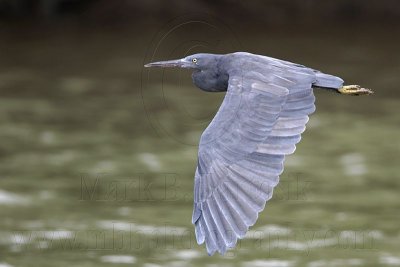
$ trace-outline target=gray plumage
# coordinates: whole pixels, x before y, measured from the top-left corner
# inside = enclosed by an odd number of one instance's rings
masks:
[[[195,173],[194,190],[194,204],[192,222],[195,226],[195,233],[198,244],[206,243],[207,252],[210,256],[217,251],[223,255],[227,249],[235,246],[238,238],[243,238],[250,227],[255,224],[259,214],[264,208],[266,203],[272,196],[273,190],[279,181],[279,176],[283,171],[284,156],[295,152],[295,145],[301,140],[301,134],[305,129],[309,115],[315,111],[313,88],[321,87],[339,91],[343,84],[343,79],[297,64],[264,56],[241,52],[224,55],[196,54],[177,60],[151,63],[144,66],[177,67],[190,68],[194,70],[192,77],[196,86],[205,91],[214,92],[227,91],[220,108],[200,139],[197,168]]]

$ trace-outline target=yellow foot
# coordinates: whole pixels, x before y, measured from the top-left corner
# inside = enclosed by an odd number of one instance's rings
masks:
[[[359,85],[345,85],[347,86],[342,86],[342,87],[338,89],[338,92],[342,94],[349,95],[357,95],[355,96],[362,95],[369,95],[374,93],[372,90],[360,87]]]

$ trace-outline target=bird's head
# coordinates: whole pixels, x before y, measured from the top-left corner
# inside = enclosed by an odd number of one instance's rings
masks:
[[[181,59],[164,61],[154,62],[144,65],[144,67],[176,67],[192,69],[197,70],[204,70],[212,66],[216,63],[217,59],[220,55],[200,53],[199,54],[195,54],[185,57]]]
[[[223,67],[219,64],[221,59],[223,55],[199,53],[188,56],[181,59],[155,62],[144,65],[146,67],[174,67],[185,68],[193,70],[192,77],[194,84],[201,89],[205,91],[209,91],[213,92],[220,91],[226,91],[227,89],[229,76]]]

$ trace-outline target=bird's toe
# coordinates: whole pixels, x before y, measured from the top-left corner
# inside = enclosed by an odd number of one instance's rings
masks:
[[[371,90],[366,88],[362,88],[361,86],[357,85],[345,85],[347,86],[342,86],[342,87],[338,89],[338,92],[345,95],[356,95],[354,96],[363,95],[369,95],[375,93]]]

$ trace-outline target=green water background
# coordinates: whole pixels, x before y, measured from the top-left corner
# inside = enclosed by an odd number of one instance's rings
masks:
[[[376,26],[315,28],[293,26],[262,30],[234,32],[233,44],[223,42],[218,51],[232,52],[234,48],[293,61],[340,76],[349,84],[357,83],[373,89],[376,93],[369,97],[347,97],[325,91],[316,91],[317,111],[312,116],[295,154],[287,158],[285,171],[274,195],[245,239],[225,256],[208,257],[204,247],[196,244],[191,223],[193,175],[196,164],[197,143],[201,133],[215,113],[224,94],[209,94],[200,91],[192,85],[189,72],[159,71],[147,72],[142,66],[154,49],[154,35],[167,24],[161,23],[147,28],[102,29],[98,27],[56,26],[45,29],[28,26],[24,29],[15,26],[1,32],[0,59],[0,262],[7,266],[308,266],[386,266],[400,264],[399,197],[400,116],[399,112],[400,56],[398,52],[399,36],[393,34],[397,28]],[[155,55],[159,59],[167,59],[182,52],[183,48],[168,52],[168,44],[166,49]],[[174,36],[169,42],[178,43],[188,35]]]

